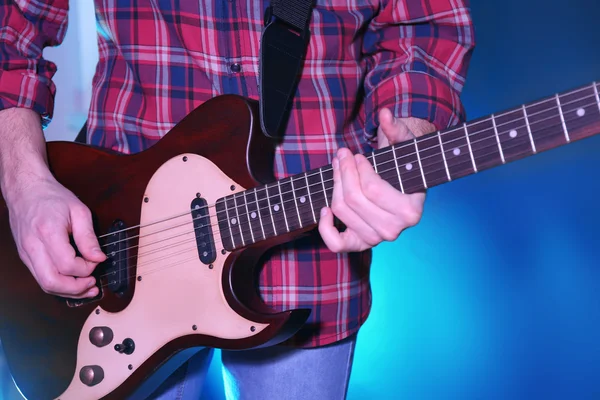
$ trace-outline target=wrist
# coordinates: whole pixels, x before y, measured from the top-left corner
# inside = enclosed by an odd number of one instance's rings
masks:
[[[0,111],[0,189],[4,198],[8,201],[27,188],[43,180],[53,179],[48,167],[46,155],[46,146],[39,115],[31,110],[19,108],[12,108]]]

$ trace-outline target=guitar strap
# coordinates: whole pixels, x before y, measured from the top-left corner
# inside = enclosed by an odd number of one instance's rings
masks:
[[[262,33],[259,72],[259,106],[260,122],[262,130],[266,136],[275,139],[282,139],[306,53],[310,36],[309,26],[314,0],[273,0],[265,12],[264,19],[265,28]],[[87,122],[76,137],[75,142],[86,143]]]
[[[266,136],[275,139],[282,139],[287,121],[307,50],[310,35],[309,26],[313,5],[313,0],[273,0],[265,12],[264,19],[265,28],[262,33],[259,72],[259,106],[260,122],[262,130]]]

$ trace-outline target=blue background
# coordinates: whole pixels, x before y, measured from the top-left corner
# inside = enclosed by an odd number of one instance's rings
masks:
[[[422,222],[395,242],[376,247],[373,269],[374,310],[360,333],[348,400],[369,399],[600,399],[600,274],[597,195],[600,191],[600,182],[597,177],[600,142],[599,136],[431,189]],[[473,58],[463,98],[470,120],[600,79],[600,4],[596,1],[519,0],[487,1],[472,1],[478,44]],[[219,362],[212,365],[204,399],[223,399]]]

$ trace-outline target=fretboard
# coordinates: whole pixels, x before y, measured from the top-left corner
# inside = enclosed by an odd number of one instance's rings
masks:
[[[600,101],[598,84],[593,84],[471,121],[467,123],[374,151],[367,156],[377,173],[387,182],[403,193],[416,193],[494,167],[520,159],[600,133]],[[330,206],[333,189],[333,174],[331,164],[323,167],[218,199],[216,206],[219,228],[225,249],[229,251],[302,229],[316,226],[321,208]]]

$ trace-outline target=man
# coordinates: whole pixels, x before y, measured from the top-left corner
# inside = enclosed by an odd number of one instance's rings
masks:
[[[418,223],[422,213],[425,194],[403,195],[379,178],[363,156],[354,155],[450,126],[466,119],[459,97],[475,42],[467,0],[360,0],[317,0],[310,26],[312,36],[283,142],[276,151],[275,172],[277,179],[331,163],[334,167],[334,190],[332,207],[323,210],[317,235],[273,249],[260,274],[260,293],[273,308],[309,307],[313,310],[306,326],[284,345],[258,351],[222,352],[228,396],[255,399],[343,399],[346,395],[357,331],[367,318],[371,304],[368,262],[371,248],[384,240],[395,240],[403,230]],[[135,153],[150,147],[190,111],[212,97],[229,92],[258,99],[259,46],[264,11],[268,4],[260,1],[97,0],[96,11],[100,57],[93,83],[93,92],[88,121],[87,142],[125,153]],[[42,130],[52,119],[55,65],[42,57],[43,47],[60,44],[66,32],[68,1],[11,0],[0,6],[2,33],[0,39],[0,187],[9,209],[12,229],[21,257],[42,288],[50,294],[74,297],[89,297],[98,294],[89,273],[105,258],[96,241],[89,211],[75,196],[59,184],[48,171]],[[203,349],[161,385],[152,397],[198,399],[210,352]],[[77,257],[67,238],[70,231],[83,257]],[[333,214],[348,227],[342,234],[334,227]]]

